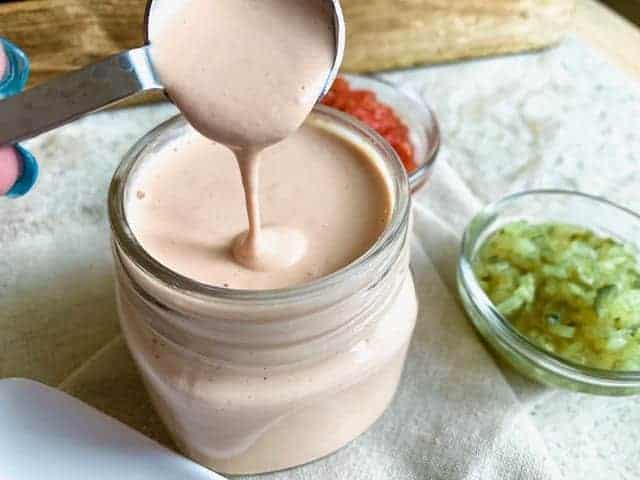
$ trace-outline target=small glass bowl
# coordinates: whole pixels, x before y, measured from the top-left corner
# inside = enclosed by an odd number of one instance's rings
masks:
[[[412,172],[408,173],[411,191],[415,192],[425,185],[431,176],[439,152],[441,141],[441,137],[439,125],[436,116],[429,106],[417,95],[375,78],[348,74],[341,74],[349,83],[353,89],[373,91],[377,96],[379,101],[391,107],[409,129],[409,137],[414,149],[415,158],[418,168]]]
[[[512,195],[486,207],[471,222],[464,235],[461,255],[458,267],[458,287],[464,307],[472,322],[482,336],[495,351],[520,373],[543,384],[591,394],[618,396],[640,393],[640,371],[613,371],[590,368],[567,361],[536,346],[514,328],[496,309],[477,281],[472,268],[472,263],[480,248],[494,232],[509,223],[519,220],[527,220],[533,222],[557,222],[586,227],[602,235],[611,237],[640,249],[640,216],[632,211],[601,198],[577,192],[556,190],[533,190]]]

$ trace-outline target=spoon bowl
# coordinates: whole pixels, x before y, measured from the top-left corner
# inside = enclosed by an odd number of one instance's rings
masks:
[[[344,17],[341,5],[339,0],[322,0],[333,18],[336,53],[333,65],[329,73],[318,101],[328,93],[339,72],[344,56],[346,41],[346,30]],[[180,10],[182,4],[173,0],[149,0],[147,3],[144,20],[144,38],[147,45],[151,44],[150,37],[150,32]]]
[[[89,114],[98,111],[145,92],[165,92],[165,88],[157,78],[150,53],[149,33],[156,24],[176,12],[184,3],[173,0],[149,0],[146,8],[144,24],[145,46],[120,53],[84,68],[61,76],[0,102],[0,146],[15,144],[64,125]],[[345,23],[339,0],[323,0],[333,17],[335,40],[335,58],[318,101],[327,93],[336,77],[342,62],[346,40]]]

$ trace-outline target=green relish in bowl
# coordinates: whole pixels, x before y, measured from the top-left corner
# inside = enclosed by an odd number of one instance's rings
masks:
[[[465,230],[457,271],[458,288],[462,304],[471,322],[500,361],[529,378],[546,385],[592,394],[615,396],[640,394],[640,214],[603,198],[575,191],[547,189],[526,191],[510,195],[485,207],[475,215]]]
[[[640,265],[637,252],[634,247],[597,234],[586,228],[560,223],[533,223],[521,220],[507,224],[493,233],[481,246],[473,262],[473,270],[480,285],[501,315],[509,321],[515,329],[540,348],[568,361],[593,368],[623,371],[640,370]]]

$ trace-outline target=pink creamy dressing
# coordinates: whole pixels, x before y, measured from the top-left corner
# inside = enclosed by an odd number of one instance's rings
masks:
[[[312,117],[302,128],[282,142],[263,152],[259,193],[264,225],[261,235],[277,237],[281,247],[295,263],[283,269],[254,271],[237,262],[229,247],[247,228],[242,184],[237,163],[228,149],[201,136],[195,132],[168,145],[132,178],[127,215],[141,245],[164,265],[186,276],[207,284],[238,289],[272,289],[298,285],[326,276],[347,265],[360,256],[376,241],[388,223],[391,207],[389,187],[374,161],[360,148],[316,123]]]
[[[313,114],[306,120],[322,90],[335,56],[333,21],[318,0],[155,0],[153,5],[165,5],[173,12],[165,22],[151,22],[152,57],[158,74],[172,98],[195,129],[154,151],[129,178],[125,198],[126,217],[138,241],[154,259],[176,272],[209,285],[237,289],[264,290],[296,286],[334,273],[364,254],[386,229],[395,206],[389,171],[378,151],[334,122]],[[147,277],[127,260],[118,272],[118,303],[123,331],[156,408],[181,450],[201,463],[227,473],[260,473],[299,465],[335,451],[369,427],[385,410],[397,387],[416,316],[416,297],[408,265],[408,247],[405,242],[394,265],[379,280],[373,268],[302,300],[280,303],[201,301]],[[147,301],[131,283],[128,275],[159,304]],[[158,334],[153,325],[167,326],[167,337]],[[206,362],[191,351],[207,350]],[[167,341],[174,331],[178,343]]]
[[[298,248],[291,250],[285,248],[293,241],[299,248],[306,243],[292,240],[306,236],[306,232],[293,232],[278,227],[262,231],[258,186],[261,154],[263,149],[282,140],[300,127],[320,96],[335,58],[335,41],[332,17],[321,0],[300,1],[296,0],[191,0],[175,12],[174,16],[150,31],[153,61],[158,75],[173,100],[193,126],[206,137],[226,145],[234,151],[243,178],[249,227],[246,233],[237,237],[233,250],[236,261],[253,270],[281,270],[294,264],[305,253]]]

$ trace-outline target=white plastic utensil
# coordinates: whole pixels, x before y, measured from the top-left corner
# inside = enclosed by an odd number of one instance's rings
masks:
[[[9,379],[0,381],[0,479],[5,480],[173,480],[224,480],[222,477],[171,451],[112,418],[57,390],[29,380]]]

